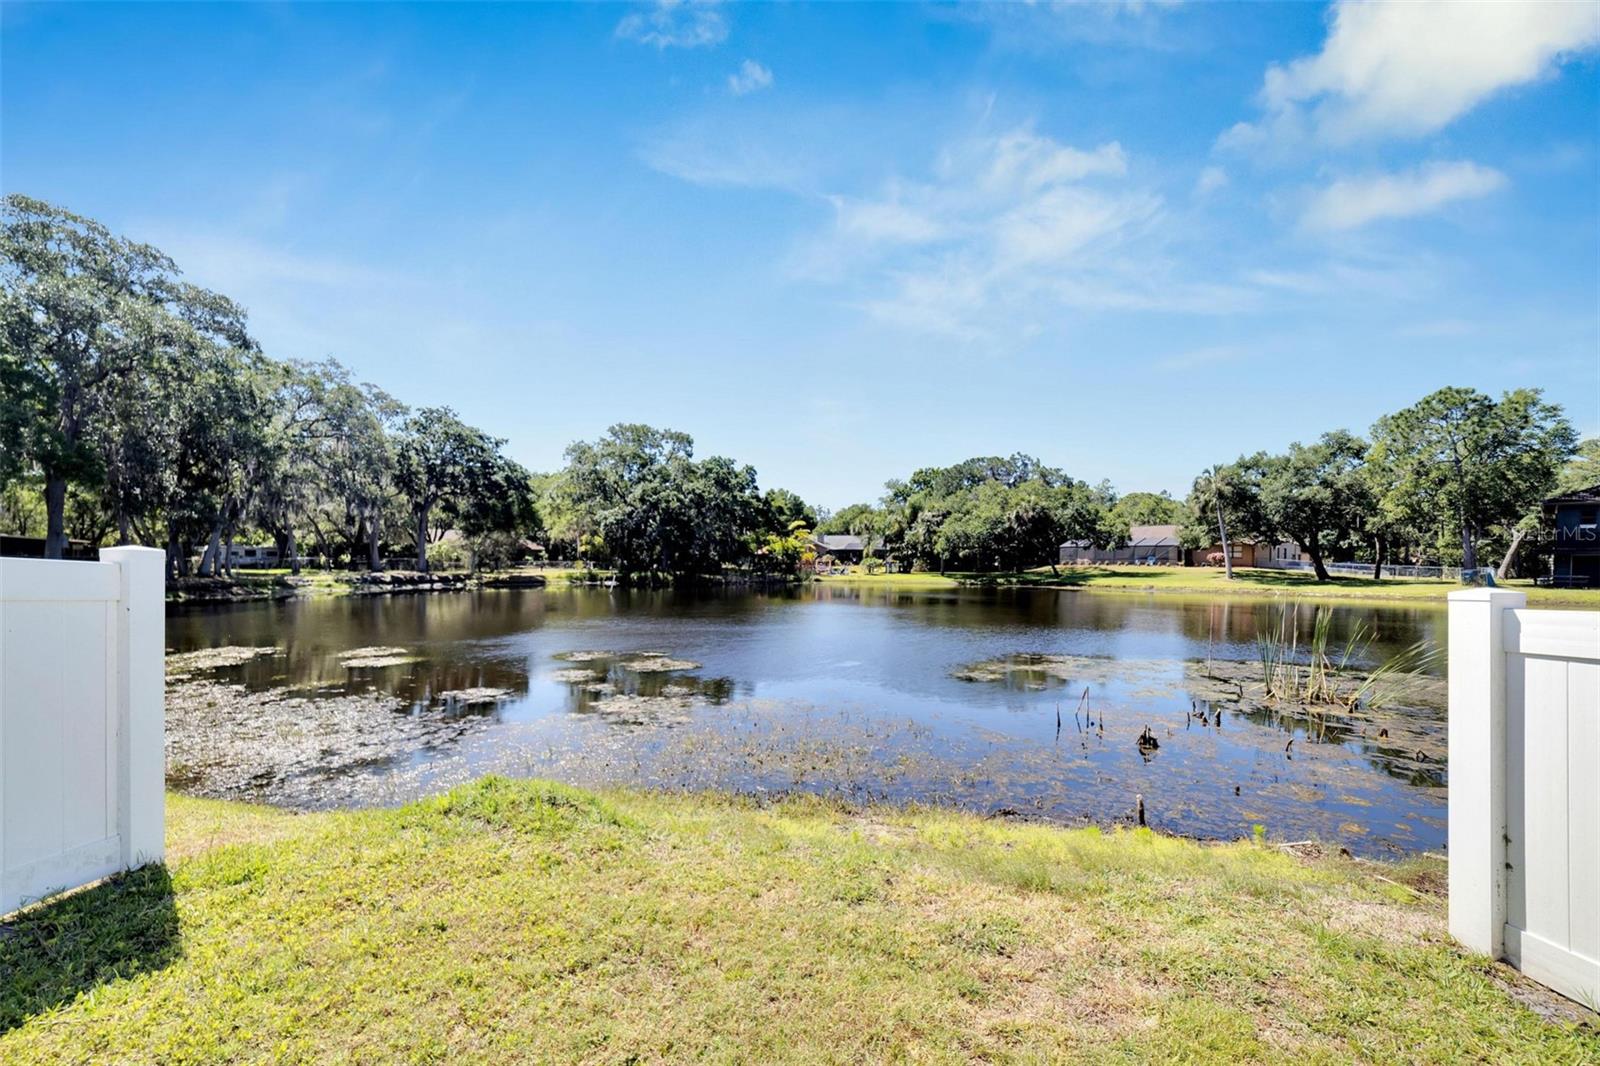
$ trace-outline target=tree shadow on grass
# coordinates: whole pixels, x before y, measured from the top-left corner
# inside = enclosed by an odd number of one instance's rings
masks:
[[[18,914],[0,924],[0,1035],[21,1025],[33,1016],[69,1001],[105,983],[164,968],[181,953],[179,927],[171,880],[165,865],[154,864],[116,876],[99,885]]]

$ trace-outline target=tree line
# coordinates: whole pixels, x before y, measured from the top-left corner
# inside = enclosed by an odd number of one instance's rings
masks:
[[[158,249],[114,234],[99,223],[38,199],[7,195],[0,226],[0,517],[9,532],[29,533],[38,517],[48,558],[62,558],[70,539],[165,546],[171,577],[228,573],[234,540],[271,540],[292,569],[310,552],[333,564],[381,569],[396,546],[421,571],[435,558],[459,562],[442,538],[452,530],[480,562],[512,562],[534,538],[555,537],[554,548],[630,573],[706,574],[732,564],[798,569],[816,518],[792,492],[758,492],[753,469],[719,456],[696,461],[688,435],[640,426],[617,426],[598,442],[573,444],[565,470],[536,476],[503,454],[503,443],[440,405],[410,409],[376,385],[356,381],[339,362],[271,359],[250,334],[244,311],[228,298],[185,281],[173,260]]]
[[[1366,439],[1345,430],[1330,431],[1308,444],[1293,443],[1282,453],[1259,452],[1211,467],[1196,477],[1185,500],[1140,491],[1119,497],[1107,483],[1081,483],[1029,456],[976,458],[952,467],[918,470],[907,481],[891,480],[878,504],[855,504],[825,518],[821,531],[867,535],[885,552],[922,569],[1015,570],[1051,562],[1058,544],[1073,539],[1102,548],[1126,545],[1132,525],[1175,524],[1182,546],[1195,549],[1221,543],[1227,566],[1229,538],[1293,544],[1308,558],[1318,581],[1327,581],[1329,562],[1367,562],[1378,576],[1386,563],[1449,565],[1473,569],[1492,551],[1503,578],[1540,522],[1540,501],[1554,493],[1600,483],[1600,440],[1580,441],[1559,407],[1544,400],[1538,389],[1515,389],[1496,399],[1471,389],[1446,387],[1376,422]]]
[[[881,498],[827,514],[784,489],[760,490],[755,469],[721,456],[696,458],[692,438],[674,430],[625,423],[568,448],[562,470],[536,475],[506,456],[502,440],[466,423],[447,406],[410,408],[337,362],[271,358],[250,334],[244,310],[225,296],[192,285],[167,255],[52,204],[15,194],[5,198],[0,236],[0,521],[8,532],[42,531],[46,556],[60,558],[71,539],[164,546],[172,577],[228,572],[233,544],[271,541],[293,569],[308,554],[335,565],[380,569],[397,553],[425,572],[431,561],[458,564],[463,550],[489,566],[513,562],[537,539],[551,555],[613,569],[626,579],[714,576],[730,568],[779,575],[799,573],[815,555],[812,532],[863,535],[870,558],[928,571],[1015,571],[1053,562],[1066,539],[1108,547],[1126,542],[1131,525],[1177,523],[1188,546],[1243,536],[1298,544],[1323,580],[1329,560],[1436,562],[1474,567],[1485,550],[1500,553],[1502,571],[1536,523],[1538,501],[1565,481],[1600,482],[1596,442],[1579,443],[1560,409],[1529,389],[1496,398],[1449,387],[1378,421],[1365,439],[1340,429],[1279,454],[1255,453],[1205,470],[1184,500],[1079,480],[1033,456],[979,457],[889,481]]]

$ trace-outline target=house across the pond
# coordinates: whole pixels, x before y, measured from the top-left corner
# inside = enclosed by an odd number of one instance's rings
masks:
[[[228,548],[228,563],[233,568],[273,568],[279,566],[279,551],[275,545],[254,545],[234,544]]]
[[[1272,543],[1247,536],[1235,538],[1230,536],[1228,545],[1232,566],[1242,568],[1262,568],[1297,569],[1310,566],[1310,558],[1293,542]],[[1188,552],[1189,566],[1222,565],[1223,546],[1219,541],[1203,548],[1192,549]]]
[[[870,539],[854,535],[830,534],[819,534],[812,538],[818,561],[829,558],[833,561],[845,564],[856,564],[861,562],[864,556],[869,550],[875,555],[881,556],[883,547],[881,539]]]
[[[1060,545],[1059,562],[1066,565],[1182,565],[1184,560],[1178,534],[1178,525],[1133,525],[1125,546],[1110,548],[1097,548],[1087,541],[1068,541]]]
[[[1544,500],[1543,509],[1546,518],[1553,526],[1551,573],[1541,582],[1566,587],[1600,587],[1600,484]]]
[[[1192,566],[1221,565],[1222,547],[1220,543],[1200,548],[1185,549],[1180,545],[1178,525],[1136,525],[1131,527],[1126,545],[1120,547],[1097,548],[1087,541],[1067,541],[1060,546],[1059,562],[1064,565],[1185,565]],[[1271,543],[1244,536],[1230,539],[1229,548],[1233,566],[1293,569],[1309,564],[1309,559],[1294,543]]]

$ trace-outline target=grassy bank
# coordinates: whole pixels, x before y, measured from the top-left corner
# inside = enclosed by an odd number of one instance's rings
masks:
[[[1310,572],[1237,568],[1230,582],[1220,567],[1061,566],[1054,571],[1047,567],[1020,573],[984,574],[906,574],[869,576],[856,574],[819,578],[826,583],[870,583],[919,588],[960,585],[1060,588],[1094,591],[1177,593],[1213,597],[1289,595],[1299,598],[1442,603],[1449,592],[1462,588],[1458,582],[1433,579],[1374,579],[1334,574],[1327,583],[1318,583]],[[1600,608],[1600,589],[1581,590],[1537,588],[1529,581],[1510,581],[1505,586],[1527,593],[1530,605]]]
[[[1382,868],[1333,858],[1309,860],[1250,843],[1212,848],[1148,833],[1065,830],[939,812],[847,811],[811,800],[760,808],[722,797],[583,792],[542,783],[489,780],[402,810],[306,815],[172,797],[169,818],[170,861],[36,910],[0,930],[0,1062],[402,1061],[929,1060],[1576,1062],[1600,1059],[1600,1031],[1587,1021],[1545,1020],[1522,1003],[1552,1001],[1504,968],[1461,953],[1444,936],[1437,861]]]

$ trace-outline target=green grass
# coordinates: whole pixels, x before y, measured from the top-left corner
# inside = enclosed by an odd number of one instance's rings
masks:
[[[1065,830],[933,811],[855,810],[799,799],[762,807],[724,797],[581,791],[546,783],[490,779],[400,810],[300,815],[172,796],[169,812],[170,861],[38,908],[0,928],[0,1062],[81,1062],[838,1061],[1346,1062],[1353,1061],[1574,1063],[1600,1061],[1600,1032],[1593,1025],[1544,1021],[1510,994],[1525,981],[1447,942],[1436,860],[1382,868],[1335,859],[1304,860],[1248,843],[1209,847],[1144,831]]]
[[[820,578],[824,582],[877,583],[909,587],[969,585],[1007,587],[1016,586],[1081,589],[1091,591],[1176,593],[1206,597],[1227,596],[1291,595],[1295,597],[1398,602],[1443,602],[1448,593],[1463,588],[1458,582],[1434,579],[1373,579],[1334,574],[1327,583],[1318,583],[1310,572],[1246,568],[1236,568],[1231,582],[1220,567],[1062,566],[1053,571],[1047,566],[1022,573],[937,575],[933,574],[852,575]],[[1571,590],[1534,587],[1531,581],[1513,580],[1504,585],[1526,593],[1530,604],[1541,606],[1573,606],[1600,609],[1600,589]]]

